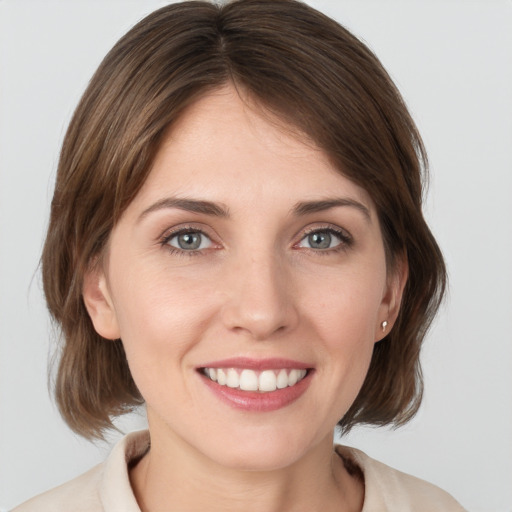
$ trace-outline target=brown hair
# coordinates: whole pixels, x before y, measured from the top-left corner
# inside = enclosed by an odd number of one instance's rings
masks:
[[[121,340],[105,341],[95,331],[82,300],[82,283],[86,270],[101,253],[116,222],[144,183],[164,133],[194,101],[204,94],[229,82],[248,94],[266,110],[303,132],[327,153],[340,172],[367,190],[376,204],[390,268],[398,257],[406,256],[410,272],[399,316],[391,332],[375,347],[368,375],[353,405],[338,424],[346,430],[359,423],[400,425],[409,420],[419,407],[423,388],[419,361],[420,345],[443,296],[446,278],[443,260],[439,249],[422,216],[422,176],[426,167],[425,151],[416,128],[397,89],[373,53],[339,24],[308,6],[292,0],[239,0],[219,6],[199,1],[172,4],[150,14],[126,34],[105,57],[79,103],[66,134],[60,158],[48,232],[42,258],[44,290],[50,312],[62,329],[63,343],[55,390],[58,407],[71,429],[87,437],[101,437],[104,430],[112,427],[111,419],[143,402],[130,373]]]

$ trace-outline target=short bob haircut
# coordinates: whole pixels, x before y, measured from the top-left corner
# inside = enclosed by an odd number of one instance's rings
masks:
[[[306,137],[323,150],[337,169],[369,193],[377,208],[389,269],[406,258],[409,274],[398,319],[390,333],[375,346],[368,375],[353,405],[338,423],[344,432],[358,424],[400,426],[413,416],[420,405],[423,387],[419,358],[421,343],[445,292],[446,272],[441,252],[422,216],[422,194],[427,164],[425,150],[417,130],[396,87],[374,54],[359,40],[333,20],[302,3],[292,0],[239,0],[220,5],[199,1],[171,4],[150,14],[122,37],[105,58],[91,80],[73,116],[62,146],[47,236],[42,257],[43,283],[49,310],[61,330],[63,344],[55,385],[56,402],[65,420],[74,431],[88,438],[100,437],[113,426],[112,419],[144,402],[131,376],[121,340],[105,340],[95,332],[81,296],[84,275],[103,253],[112,230],[147,178],[163,136],[193,102],[230,82],[273,118]]]

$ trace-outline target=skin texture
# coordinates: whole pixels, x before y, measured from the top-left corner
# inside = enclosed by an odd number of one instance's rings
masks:
[[[397,315],[406,272],[387,273],[382,237],[374,205],[367,193],[333,168],[322,151],[265,114],[248,99],[243,99],[228,85],[196,102],[167,135],[145,184],[113,230],[102,265],[88,273],[84,285],[84,300],[97,331],[107,339],[122,338],[135,382],[146,401],[152,448],[132,472],[132,484],[142,510],[166,510],[171,505],[179,510],[267,510],[361,510],[364,492],[362,484],[350,476],[332,449],[333,428],[353,402],[365,378],[374,346],[384,335],[381,324],[386,319],[389,331]],[[274,411],[259,412],[235,409],[212,393],[198,369],[212,361],[234,357],[265,358],[276,357],[303,361],[312,370],[307,390],[293,403]],[[220,216],[163,206],[159,203],[169,197],[213,202],[226,211]],[[301,214],[292,212],[298,203],[342,198],[357,203]],[[182,228],[204,232],[201,247],[194,251],[181,250],[173,233]],[[340,237],[332,233],[330,249],[313,248],[309,234],[313,230],[326,234],[326,228],[341,231]]]

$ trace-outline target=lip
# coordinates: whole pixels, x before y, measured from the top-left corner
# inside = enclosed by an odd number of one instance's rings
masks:
[[[251,412],[267,412],[279,410],[293,403],[305,393],[311,382],[314,372],[313,367],[303,362],[287,359],[277,358],[263,359],[241,358],[233,358],[209,362],[197,368],[199,376],[210,391],[219,399],[231,407],[240,410]],[[307,369],[308,371],[304,378],[292,386],[265,393],[254,391],[245,391],[220,385],[207,377],[199,370],[203,368],[245,368],[254,370],[285,369]]]
[[[235,357],[237,358],[232,358],[208,362],[196,368],[199,369],[204,368],[241,368],[261,371],[275,369],[311,369],[313,365],[300,361],[282,358],[271,358],[259,359],[244,357]]]

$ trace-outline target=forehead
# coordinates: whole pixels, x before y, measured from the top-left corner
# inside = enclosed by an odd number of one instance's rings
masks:
[[[327,155],[309,139],[294,127],[277,118],[248,98],[243,97],[230,85],[207,94],[191,105],[167,133],[155,158],[150,174],[136,200],[155,200],[157,196],[165,193],[179,196],[198,195],[207,200],[228,201],[238,198],[245,204],[250,204],[256,198],[283,203],[294,200],[299,196],[301,200],[314,199],[336,193],[351,196],[364,203],[371,209],[372,201],[365,190],[351,181],[332,165]]]

